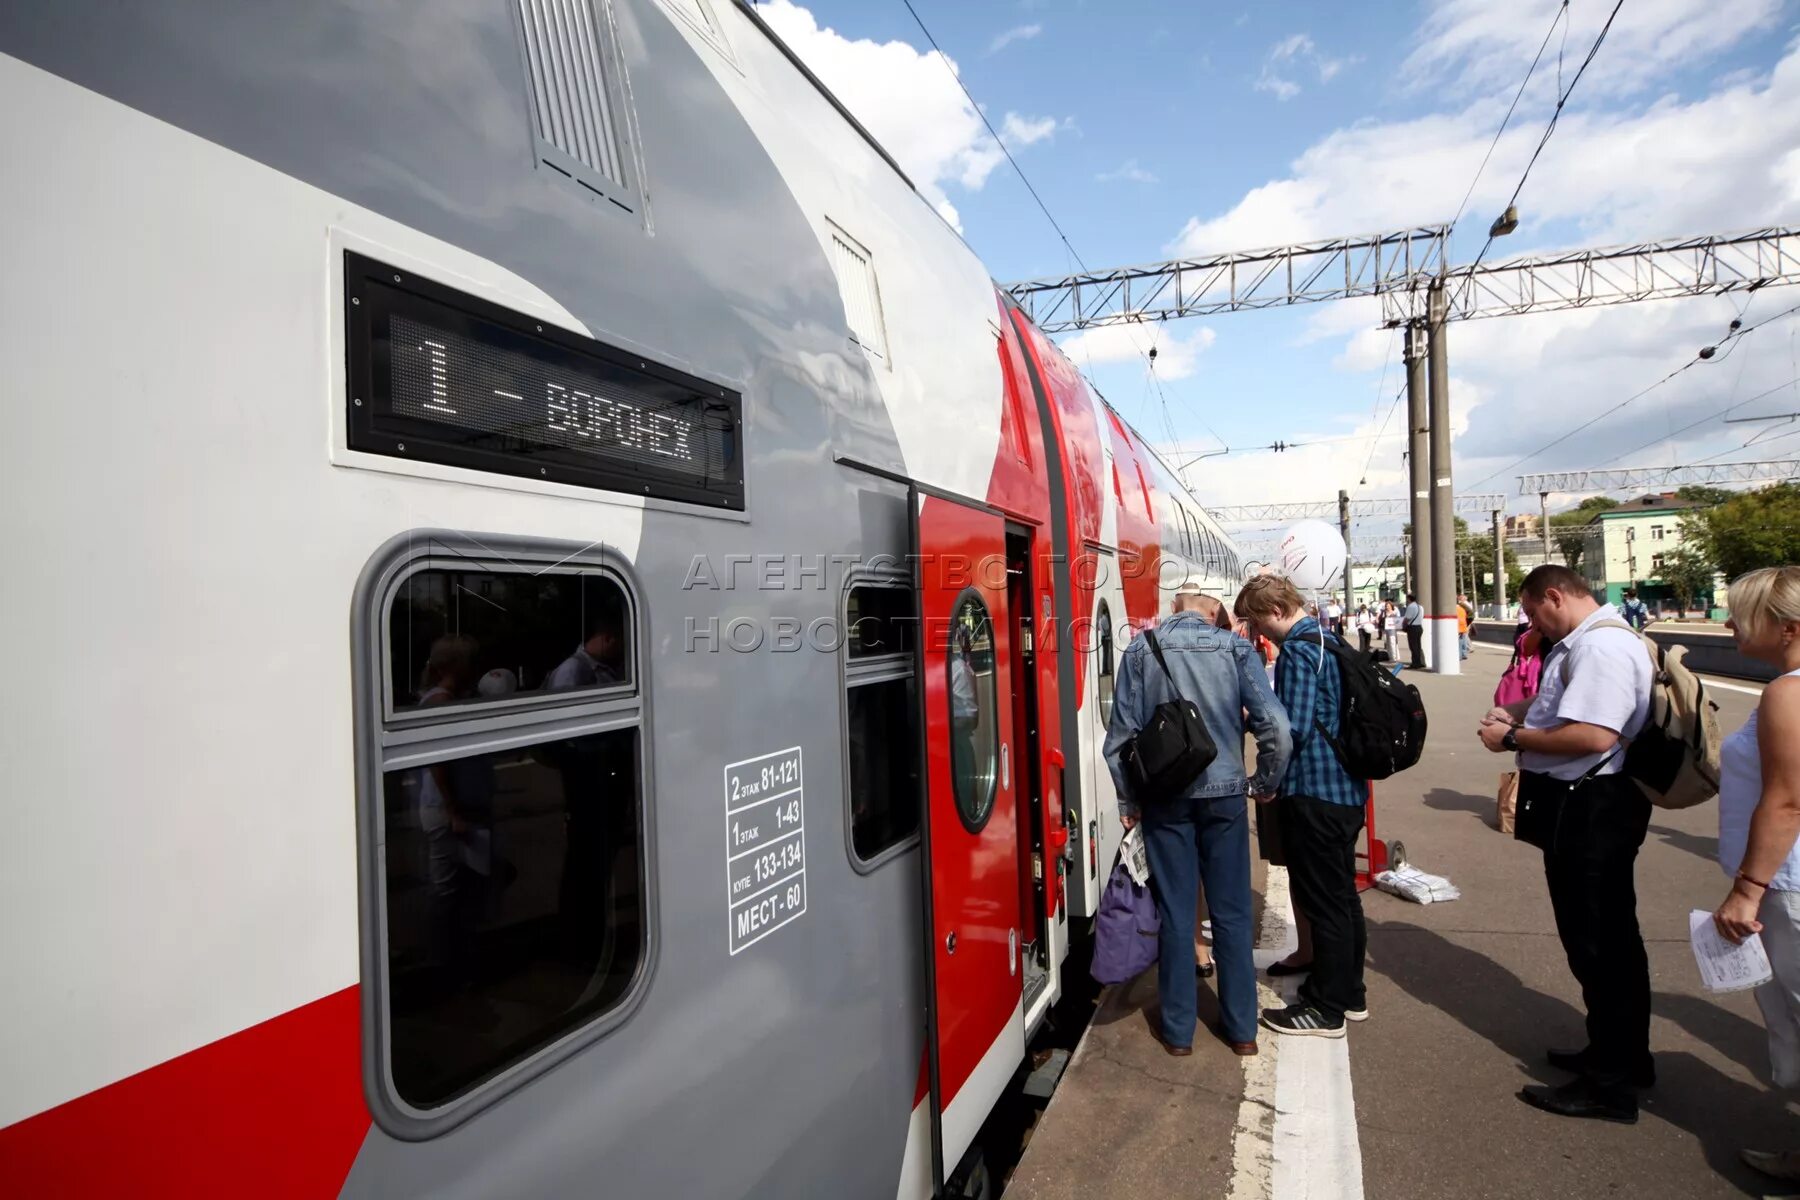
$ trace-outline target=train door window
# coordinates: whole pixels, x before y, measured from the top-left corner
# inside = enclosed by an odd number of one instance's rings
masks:
[[[1095,644],[1097,654],[1096,675],[1101,719],[1103,724],[1110,724],[1114,701],[1115,667],[1114,635],[1108,606],[1103,600],[1099,605],[1096,619]]]
[[[918,715],[914,660],[915,604],[912,588],[890,583],[856,582],[846,597],[845,646],[846,726],[850,849],[853,863],[863,869],[873,868],[917,836],[920,810],[917,725]]]
[[[540,162],[598,199],[629,212],[637,212],[640,204],[636,164],[628,138],[631,123],[625,116],[630,94],[624,84],[624,68],[616,50],[608,0],[517,0],[520,36],[531,95],[535,142]]]
[[[947,645],[953,794],[960,817],[970,832],[979,831],[986,823],[994,803],[997,775],[999,711],[996,694],[992,630],[988,610],[978,595],[970,590],[959,599],[952,614]]]
[[[634,605],[608,552],[507,543],[485,561],[429,543],[380,568],[371,611],[358,612],[359,684],[375,717],[363,741],[364,875],[374,881],[365,934],[365,986],[373,985],[379,1114],[390,1131],[417,1137],[451,1125],[621,1022],[642,992],[651,952],[642,696],[637,681]]]
[[[845,307],[845,313],[852,339],[874,358],[888,360],[888,353],[877,278],[871,253],[861,244],[834,223],[828,221],[831,241],[831,253]]]

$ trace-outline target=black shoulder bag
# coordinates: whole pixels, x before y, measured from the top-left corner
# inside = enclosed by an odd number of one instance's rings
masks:
[[[1182,696],[1153,631],[1142,633],[1177,698],[1157,706],[1146,725],[1121,748],[1121,764],[1131,792],[1131,798],[1141,804],[1177,798],[1188,790],[1217,756],[1217,747],[1196,706]]]

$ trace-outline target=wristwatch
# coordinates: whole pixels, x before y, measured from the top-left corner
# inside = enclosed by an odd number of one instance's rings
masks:
[[[1518,727],[1515,726],[1508,729],[1502,740],[1502,745],[1505,750],[1517,752],[1519,748],[1517,739]]]

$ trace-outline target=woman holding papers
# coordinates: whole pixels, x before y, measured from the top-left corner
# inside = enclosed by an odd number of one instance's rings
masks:
[[[1776,665],[1784,674],[1769,684],[1751,720],[1723,743],[1720,800],[1719,861],[1734,880],[1713,918],[1721,934],[1733,943],[1760,932],[1774,977],[1755,991],[1768,1031],[1773,1081],[1780,1088],[1800,1088],[1800,855],[1794,846],[1800,830],[1800,565],[1752,571],[1733,582],[1729,591],[1730,627],[1743,655]],[[1755,1168],[1782,1180],[1800,1181],[1800,1150],[1768,1151],[1745,1150],[1742,1157]]]

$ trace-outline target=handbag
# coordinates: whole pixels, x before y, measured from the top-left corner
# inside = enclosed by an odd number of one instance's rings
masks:
[[[1133,801],[1143,803],[1179,797],[1196,781],[1217,756],[1217,747],[1196,706],[1181,696],[1180,690],[1167,664],[1154,632],[1147,629],[1143,635],[1177,698],[1157,705],[1148,722],[1121,747],[1120,759]]]
[[[1509,771],[1501,775],[1497,796],[1496,813],[1496,826],[1499,831],[1506,834],[1515,832],[1519,786],[1519,771]]]
[[[1090,973],[1097,982],[1107,985],[1129,982],[1158,960],[1160,922],[1149,886],[1134,881],[1122,861],[1116,865],[1103,892],[1096,916],[1094,945]]]

